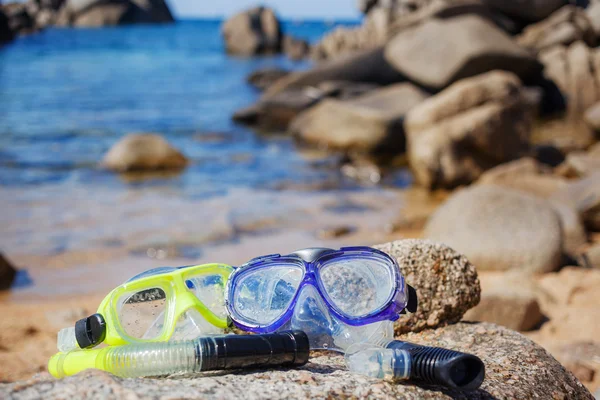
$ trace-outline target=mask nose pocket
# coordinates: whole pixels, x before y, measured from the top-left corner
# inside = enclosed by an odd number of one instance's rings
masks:
[[[316,289],[311,285],[307,285],[302,288],[297,300],[292,317],[291,324],[291,329],[298,329],[303,331],[308,335],[311,349],[331,349],[333,344],[332,333],[336,330],[337,322],[330,314],[327,306]]]
[[[182,313],[177,321],[171,340],[191,340],[201,336],[217,334],[223,333],[221,329],[213,325],[204,318],[197,310],[191,308]]]

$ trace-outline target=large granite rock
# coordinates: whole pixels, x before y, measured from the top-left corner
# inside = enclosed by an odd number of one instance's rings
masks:
[[[554,175],[552,168],[539,162],[531,157],[522,157],[524,158],[501,164],[483,173],[477,181],[478,184],[493,184],[507,187],[527,192],[543,198],[547,198],[567,184],[566,179]]]
[[[565,204],[574,209],[579,214],[588,230],[596,231],[600,231],[600,172],[596,172],[586,177],[570,183],[568,185],[551,196],[551,200],[556,202]]]
[[[402,74],[412,81],[424,86],[441,90],[457,80],[497,69],[510,71],[522,78],[528,78],[540,72],[542,68],[535,58],[512,40],[513,39],[488,20],[477,15],[464,15],[445,19],[430,19],[418,25],[401,30],[385,47],[385,59]]]
[[[560,217],[548,201],[522,192],[494,185],[478,185],[455,192],[432,216],[424,229],[424,236],[432,240],[444,243],[462,253],[480,270],[517,270],[528,273],[533,273],[554,271],[560,266],[563,246]]]
[[[567,4],[567,0],[519,0],[515,1],[499,0],[482,0],[482,2],[490,7],[508,15],[521,19],[529,21],[539,21],[544,19],[557,9]]]
[[[589,48],[583,41],[577,41],[567,47],[563,46],[555,46],[540,52],[539,58],[545,67],[544,72],[545,76],[556,84],[566,101],[569,115],[578,117],[590,107],[600,100],[600,64],[600,50]],[[590,131],[587,136],[589,145],[594,141]]]
[[[181,169],[187,165],[187,160],[184,155],[174,148],[163,138],[157,134],[129,134],[122,139],[113,146],[104,157],[102,164],[105,167],[112,170],[121,172],[132,171],[145,171],[175,169]]]
[[[595,46],[597,36],[593,26],[585,11],[578,7],[571,5],[567,5],[558,10],[546,19],[536,24],[528,26],[516,40],[522,46],[539,51],[555,45],[569,45],[577,41],[582,41],[591,46]]]
[[[427,99],[409,111],[405,120],[405,128],[407,136],[407,151],[410,165],[417,183],[428,188],[451,187],[472,182],[480,176],[482,172],[496,165],[519,157],[527,151],[532,117],[531,108],[523,94],[521,83],[515,75],[502,71],[493,71],[488,73],[459,81],[440,93]]]
[[[500,165],[487,171],[477,180],[477,184],[493,184],[525,192],[544,199],[548,199],[560,219],[563,239],[563,249],[565,253],[574,256],[578,253],[580,249],[587,241],[587,234],[581,218],[573,207],[549,198],[557,192],[567,187],[568,182],[565,178],[554,175],[552,169],[529,157]]]
[[[282,40],[283,36],[280,23],[275,13],[272,9],[260,6],[239,13],[231,17],[224,22],[222,28],[222,33],[225,43],[226,51],[231,54],[246,56],[261,54],[271,54],[281,52]]]
[[[383,45],[396,33],[432,18],[448,18],[465,14],[477,14],[497,23],[501,23],[490,9],[477,0],[401,0],[399,1],[383,1],[370,8],[361,25],[357,27],[338,27],[325,35],[314,47],[312,53],[313,57],[317,59],[324,59],[336,57],[355,51],[370,49]]]
[[[305,40],[288,35],[285,35],[283,39],[282,45],[282,49],[285,55],[292,60],[300,60],[306,58],[310,52],[310,47],[309,43]]]
[[[486,377],[479,390],[467,393],[408,383],[396,383],[357,375],[346,370],[341,355],[315,353],[308,364],[296,369],[249,370],[188,375],[153,379],[121,379],[100,371],[87,371],[66,379],[56,380],[43,373],[27,381],[0,385],[0,397],[16,399],[60,399],[69,398],[90,399],[94,398],[111,399],[133,398],[140,399],[183,398],[189,399],[230,398],[259,399],[354,398],[450,399],[455,398],[483,399],[498,398],[546,398],[593,399],[592,395],[579,381],[540,346],[518,333],[489,323],[459,323],[443,328],[403,336],[399,339],[425,345],[446,347],[454,350],[472,353],[480,357],[486,367]]]
[[[439,327],[459,321],[467,310],[477,305],[480,299],[480,286],[475,268],[466,257],[458,253],[445,245],[424,240],[407,239],[374,246],[380,250],[386,252],[398,262],[400,269],[407,282],[417,290],[418,304],[416,313],[402,316],[395,324],[395,333],[416,332],[426,329]]]
[[[266,89],[279,79],[280,79],[289,74],[291,72],[285,69],[277,68],[268,68],[257,69],[246,77],[246,82],[250,84],[261,91]]]
[[[405,138],[403,124],[405,113],[425,99],[428,95],[410,83],[400,83],[371,91],[364,95],[345,101],[331,99],[325,100],[298,115],[292,122],[289,129],[295,136],[306,142],[329,148],[347,150],[356,150],[366,152],[393,153],[403,152],[405,148]]]
[[[55,24],[59,26],[94,27],[108,26],[141,23],[154,23],[171,22],[174,20],[168,7],[164,0],[66,0],[65,4],[60,10],[56,18]]]
[[[9,261],[5,258],[3,253],[0,252],[0,290],[9,289],[14,280],[16,276],[17,271]]]
[[[557,173],[568,178],[581,178],[600,172],[600,144],[597,143],[586,151],[576,151],[569,153],[561,165],[557,169]]]
[[[9,25],[9,21],[5,13],[1,10],[0,11],[0,45],[12,41],[14,38],[14,33],[10,27]]]
[[[321,63],[310,70],[292,73],[284,78],[279,80],[266,91],[263,98],[267,98],[289,89],[296,89],[308,86],[315,86],[326,81],[342,81],[366,83],[372,83],[385,85],[405,80],[402,76],[395,71],[385,60],[383,56],[383,48],[360,52]]]
[[[587,108],[584,114],[584,119],[588,126],[596,132],[600,131],[600,102],[596,102],[595,104]]]
[[[12,2],[2,6],[0,5],[2,11],[6,18],[6,22],[10,31],[15,35],[24,35],[36,32],[37,30],[36,24],[34,18],[28,9],[28,3]]]
[[[600,36],[600,2],[594,2],[587,7],[585,11],[593,27],[597,37]]]
[[[536,288],[534,282],[529,282],[520,274],[483,272],[479,274],[482,291],[481,301],[477,306],[467,311],[463,320],[468,321],[480,321],[491,322],[518,331],[527,331],[533,329],[542,321],[543,317],[537,298]]]

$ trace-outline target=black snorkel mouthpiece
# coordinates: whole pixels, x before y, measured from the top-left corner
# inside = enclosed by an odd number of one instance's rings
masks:
[[[477,356],[470,354],[442,348],[417,345],[412,343],[395,340],[386,345],[390,349],[406,350],[410,355],[410,380],[466,391],[474,390],[480,387],[485,377],[485,367],[482,361]]]

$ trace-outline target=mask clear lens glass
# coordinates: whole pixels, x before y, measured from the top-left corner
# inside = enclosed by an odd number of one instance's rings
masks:
[[[236,298],[235,311],[246,320],[259,325],[268,325],[285,313],[296,294],[304,273],[302,267],[291,265],[272,265],[264,268],[251,270],[240,277],[235,289],[234,298]]]
[[[389,264],[384,260],[374,259],[361,259],[346,258],[331,261],[323,265],[319,271],[321,283],[331,302],[341,313],[354,318],[363,317],[380,310],[389,300],[394,289],[394,276]]]
[[[185,283],[188,289],[212,312],[218,317],[223,319],[227,318],[227,311],[225,305],[224,295],[225,279],[220,275],[200,275],[196,276],[189,276],[185,277]]]
[[[151,288],[124,295],[119,299],[119,310],[118,312],[120,323],[126,334],[135,339],[152,339],[158,336],[161,332],[166,314],[167,300],[165,291],[160,288]]]

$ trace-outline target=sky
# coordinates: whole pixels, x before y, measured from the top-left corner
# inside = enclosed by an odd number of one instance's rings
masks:
[[[356,19],[360,15],[357,8],[357,0],[244,0],[167,0],[171,9],[176,18],[189,18],[202,16],[217,17],[229,16],[244,9],[260,4],[272,7],[278,14],[282,18],[332,19]]]

